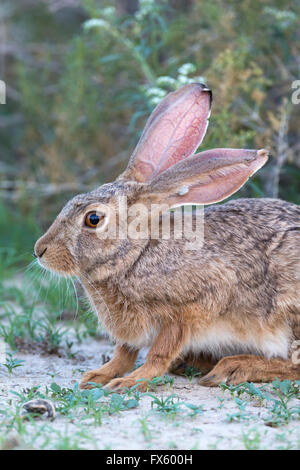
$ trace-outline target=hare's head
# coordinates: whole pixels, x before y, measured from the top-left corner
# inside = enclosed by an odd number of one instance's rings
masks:
[[[201,84],[189,84],[170,94],[158,105],[149,118],[140,140],[125,171],[115,182],[106,184],[91,192],[77,196],[68,202],[47,232],[35,244],[35,254],[43,266],[62,275],[85,276],[89,278],[96,273],[95,277],[102,279],[115,273],[135,261],[149,240],[150,235],[137,237],[131,236],[128,229],[131,223],[136,229],[135,233],[142,232],[141,226],[148,227],[149,219],[153,207],[163,203],[167,208],[188,204],[209,204],[221,201],[235,192],[267,161],[268,155],[265,150],[223,149],[214,149],[194,154],[203,139],[207,128],[211,105],[211,91]],[[133,218],[139,213],[138,224]]]

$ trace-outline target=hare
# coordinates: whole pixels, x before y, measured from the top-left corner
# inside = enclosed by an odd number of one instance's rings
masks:
[[[238,190],[269,159],[267,150],[215,149],[194,154],[205,134],[211,109],[212,93],[205,85],[193,83],[167,95],[152,113],[126,169],[117,180],[86,194],[78,195],[68,202],[49,229],[35,244],[35,255],[42,266],[63,276],[74,276],[80,281],[93,308],[116,344],[113,358],[103,366],[83,375],[81,388],[89,388],[93,382],[105,385],[113,391],[136,386],[145,391],[148,381],[169,371],[181,374],[184,363],[194,365],[203,373],[200,384],[213,387],[222,382],[236,384],[246,381],[270,381],[276,379],[300,379],[300,361],[293,356],[293,348],[300,337],[300,208],[294,204],[272,199],[242,199],[204,208],[203,244],[196,249],[188,248],[186,237],[151,237],[151,233],[141,237],[131,237],[119,227],[134,220],[131,210],[135,206],[147,208],[139,217],[141,224],[148,228],[152,208],[164,202],[169,208],[186,205],[209,205],[223,200]],[[133,369],[138,352],[143,347],[150,347],[145,363],[128,375],[124,375]],[[103,236],[115,225],[118,236]],[[127,210],[120,209],[120,201],[126,199]],[[165,219],[160,213],[159,224]]]

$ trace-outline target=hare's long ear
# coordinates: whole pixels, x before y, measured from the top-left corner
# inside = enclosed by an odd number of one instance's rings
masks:
[[[192,156],[176,164],[162,173],[150,183],[146,185],[144,197],[146,201],[153,203],[166,203],[171,207],[187,204],[209,204],[218,202],[228,197],[240,189],[251,176],[265,164],[268,158],[268,152],[264,150],[222,149],[215,149],[202,152]]]
[[[121,176],[122,179],[132,179],[141,182],[147,182],[171,166],[193,154],[202,141],[207,128],[210,112],[212,95],[210,90],[206,86],[202,84],[193,83],[182,87],[178,90],[169,94],[155,109],[149,118],[139,142],[130,160],[127,168]]]

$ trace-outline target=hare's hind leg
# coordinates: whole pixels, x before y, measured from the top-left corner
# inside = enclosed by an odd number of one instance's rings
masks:
[[[283,380],[287,379],[292,380],[300,379],[300,365],[299,360],[287,359],[289,360],[279,359],[267,359],[263,357],[251,355],[240,355],[236,356],[223,357],[212,370],[207,375],[200,379],[199,384],[205,386],[216,386],[222,382],[235,385],[244,382],[269,382],[276,379]]]
[[[176,375],[186,375],[188,367],[192,368],[191,367],[198,370],[202,375],[206,374],[211,371],[218,361],[209,356],[210,355],[205,355],[201,353],[197,354],[189,353],[182,357],[178,357],[171,365],[168,372],[172,373]]]

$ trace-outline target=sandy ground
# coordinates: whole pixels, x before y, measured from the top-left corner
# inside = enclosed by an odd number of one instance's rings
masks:
[[[45,432],[56,432],[60,435],[76,436],[83,429],[89,436],[91,441],[83,439],[81,446],[85,448],[110,449],[241,449],[247,448],[246,439],[256,443],[260,449],[281,448],[298,448],[300,440],[299,422],[295,421],[279,428],[267,427],[262,418],[268,413],[265,407],[258,406],[258,403],[249,401],[245,410],[252,416],[250,420],[238,422],[227,422],[227,416],[238,411],[238,407],[228,392],[223,393],[218,387],[210,389],[198,385],[196,377],[190,384],[187,378],[176,377],[172,391],[160,386],[156,392],[157,396],[167,396],[172,393],[177,395],[182,401],[203,406],[204,413],[190,418],[188,410],[177,413],[174,418],[163,415],[151,409],[151,397],[146,396],[141,399],[139,407],[109,416],[105,414],[101,427],[88,422],[78,423],[60,415],[49,426]],[[61,386],[71,388],[79,381],[82,372],[96,367],[101,363],[101,354],[112,354],[113,347],[108,340],[103,339],[99,341],[89,340],[77,347],[78,352],[76,360],[55,356],[41,356],[37,354],[17,354],[17,357],[25,361],[24,366],[14,370],[10,377],[5,368],[0,365],[0,409],[9,406],[8,398],[13,399],[12,391],[18,392],[23,389],[39,385],[43,387],[55,382]],[[42,434],[33,444],[35,449],[44,442]],[[147,424],[147,434],[143,433],[142,422]]]

